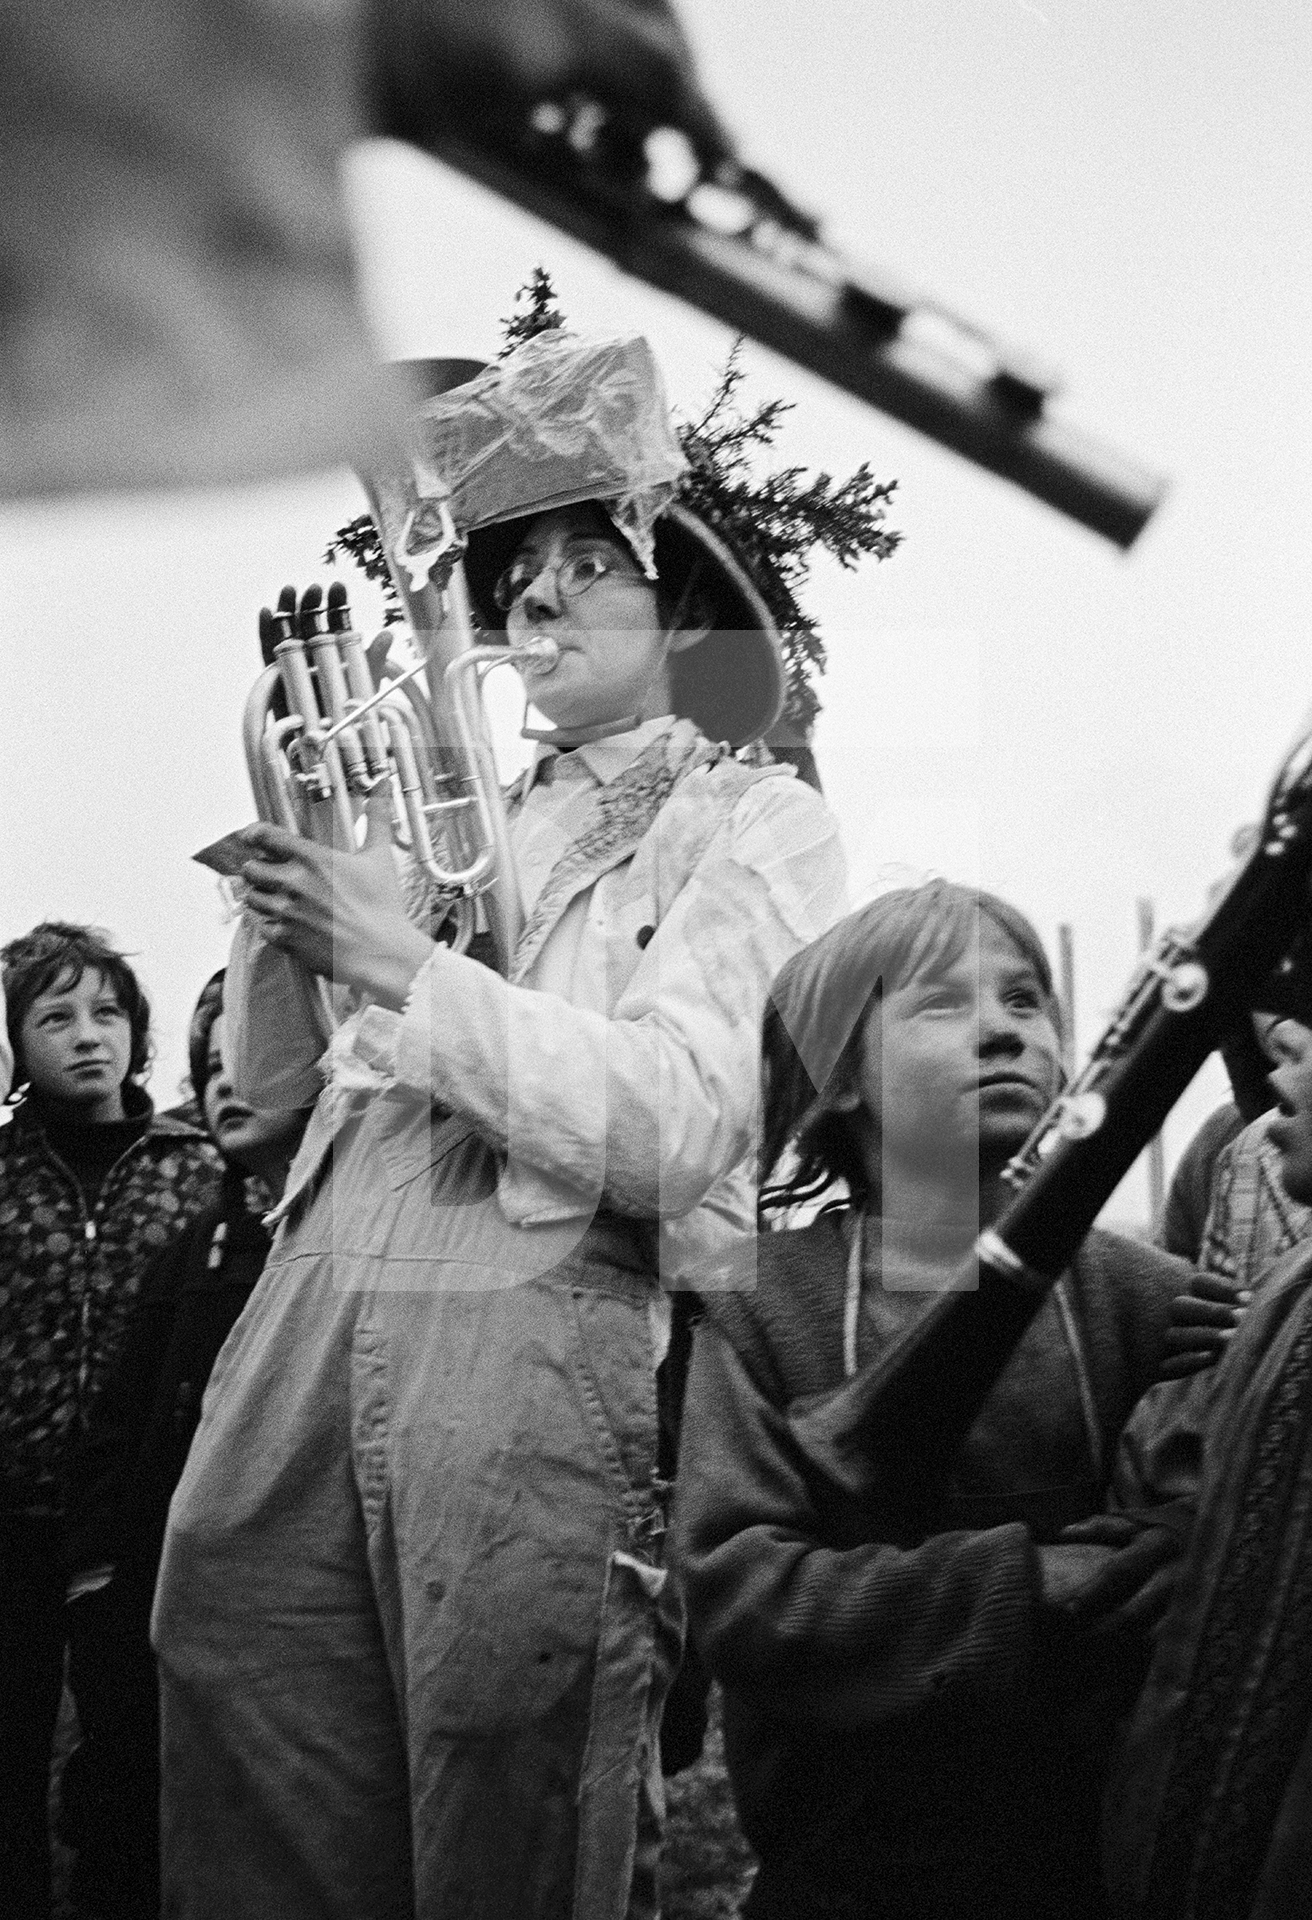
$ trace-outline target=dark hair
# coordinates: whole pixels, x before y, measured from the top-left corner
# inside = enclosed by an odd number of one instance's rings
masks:
[[[507,614],[496,606],[492,596],[498,578],[513,561],[535,522],[555,510],[544,507],[520,518],[495,524],[471,534],[466,569],[481,625],[494,635],[505,630]],[[656,593],[658,619],[663,629],[715,624],[716,611],[712,600],[699,588],[700,556],[689,559],[662,539],[657,556],[657,578],[648,581]],[[588,513],[596,536],[611,543],[636,563],[636,556],[622,531],[600,500],[575,502],[575,509]]]
[[[889,892],[844,919],[786,963],[772,987],[762,1026],[763,1114],[760,1211],[765,1215],[817,1197],[838,1182],[844,1183],[856,1205],[870,1198],[865,1158],[853,1117],[834,1106],[855,1072],[869,1008],[929,968],[952,965],[977,938],[981,917],[1000,929],[1034,971],[1060,1033],[1062,1022],[1049,962],[1036,930],[1016,908],[990,893],[939,880],[922,887]],[[787,1154],[790,1161],[782,1177],[777,1177]]]
[[[54,987],[74,987],[88,969],[95,969],[107,980],[130,1024],[131,1045],[127,1079],[138,1084],[147,1072],[151,1055],[150,1010],[147,997],[127,959],[110,944],[110,937],[104,929],[58,921],[44,922],[0,948],[9,1037],[15,1060],[14,1085],[19,1088],[28,1078],[21,1046],[21,1029],[27,1013],[36,999]]]
[[[715,639],[670,653],[668,665],[672,711],[696,723],[708,740],[738,747],[765,736],[780,716],[785,690],[779,638],[769,609],[740,558],[718,532],[676,500],[655,522],[653,536],[657,620],[664,632],[702,630]],[[466,580],[482,625],[494,634],[504,627],[505,617],[492,603],[495,583],[541,512],[472,531],[465,555]],[[578,503],[588,510],[598,534],[626,546],[628,542],[602,502]]]
[[[203,1108],[204,1097],[210,1075],[209,1054],[212,1029],[223,1008],[223,986],[226,969],[221,968],[205,983],[191,1017],[188,1033],[188,1054],[190,1087],[195,1103]]]

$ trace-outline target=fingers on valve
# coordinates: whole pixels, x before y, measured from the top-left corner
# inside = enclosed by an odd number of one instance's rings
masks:
[[[323,589],[318,583],[312,582],[305,589],[301,595],[298,610],[298,625],[302,639],[308,637],[315,629],[315,622],[323,603]]]

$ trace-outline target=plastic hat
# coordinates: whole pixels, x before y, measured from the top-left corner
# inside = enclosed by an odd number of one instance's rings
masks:
[[[512,560],[532,518],[567,505],[596,500],[670,604],[691,603],[712,626],[701,643],[671,658],[673,706],[710,738],[740,748],[766,734],[781,713],[785,689],[779,633],[758,589],[725,541],[674,496],[686,464],[673,432],[658,370],[646,341],[637,336],[590,342],[557,332],[536,337],[488,368],[466,360],[408,362],[410,379],[429,397],[413,417],[420,487],[447,488],[452,512],[467,537],[466,573],[481,624],[494,633],[505,625],[493,599],[494,584]]]
[[[639,336],[594,343],[557,333],[537,337],[490,367],[467,358],[405,361],[399,369],[420,401],[412,418],[420,492],[442,488],[467,539],[466,570],[471,595],[482,625],[492,633],[504,628],[504,614],[494,605],[493,589],[537,515],[587,500],[599,502],[671,605],[696,601],[712,625],[702,642],[671,659],[673,707],[712,739],[737,748],[764,737],[780,716],[785,690],[780,638],[763,598],[726,542],[674,496],[683,463],[651,350]],[[384,519],[399,518],[401,502],[383,494]]]

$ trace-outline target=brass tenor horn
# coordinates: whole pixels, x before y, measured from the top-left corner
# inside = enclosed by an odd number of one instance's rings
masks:
[[[443,499],[414,489],[365,475],[365,484],[396,589],[420,660],[393,674],[351,626],[344,586],[306,589],[298,608],[293,590],[285,590],[265,636],[266,665],[247,702],[243,732],[248,771],[259,817],[344,851],[357,848],[365,806],[380,791],[388,797],[394,841],[427,882],[428,904],[446,912],[451,944],[466,949],[482,913],[500,969],[508,973],[524,919],[497,770],[480,697],[482,681],[494,666],[555,659],[556,643],[546,637],[519,646],[478,644],[461,559],[464,542]],[[430,392],[447,390],[479,372],[481,362],[411,362]],[[413,502],[397,525],[397,497]],[[332,1024],[325,992],[325,1026]]]
[[[246,761],[259,817],[342,851],[357,848],[365,806],[381,791],[388,799],[394,841],[427,881],[429,902],[447,907],[453,947],[464,951],[472,938],[481,904],[501,969],[507,971],[522,925],[522,910],[499,785],[479,696],[482,680],[492,667],[555,655],[555,642],[543,639],[519,648],[475,645],[468,615],[416,636],[426,656],[405,671],[376,678],[364,639],[351,625],[345,588],[335,583],[324,600],[318,588],[308,588],[298,607],[289,589],[271,620],[270,660],[248,697],[243,728]],[[463,585],[448,581],[446,598],[455,600]]]
[[[273,657],[253,687],[243,720],[247,767],[258,817],[345,852],[357,848],[365,807],[381,790],[388,800],[394,840],[428,882],[432,904],[448,906],[453,948],[469,947],[481,901],[501,969],[507,970],[521,930],[522,912],[496,771],[477,692],[490,669],[555,654],[555,641],[534,641],[525,647],[457,645],[450,634],[429,634],[427,659],[376,681],[364,637],[352,630],[345,588],[337,584],[324,595],[309,587],[297,608],[289,590],[273,619]],[[443,689],[441,704],[419,685],[425,673]]]

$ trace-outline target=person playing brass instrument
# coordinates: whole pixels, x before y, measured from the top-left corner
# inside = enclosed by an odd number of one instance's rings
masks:
[[[603,431],[612,394],[595,388],[553,405],[525,372],[569,368],[581,344],[551,333],[445,397],[454,431],[530,389],[510,462],[522,484],[533,447],[555,449],[549,494],[469,534],[467,579],[483,625],[511,642],[549,634],[557,656],[526,671],[530,701],[553,728],[513,793],[510,830],[527,919],[507,977],[435,942],[407,916],[390,846],[340,854],[266,824],[248,830],[247,899],[228,974],[237,1089],[288,1102],[322,1089],[284,1197],[269,1267],[220,1359],[169,1526],[156,1610],[164,1737],[164,1874],[168,1911],[195,1920],[277,1911],[283,1919],[549,1920],[655,1912],[658,1712],[680,1641],[680,1604],[666,1578],[654,1376],[670,1323],[665,1287],[697,1277],[711,1250],[754,1224],[755,1028],[777,965],[840,911],[844,879],[836,829],[820,798],[785,769],[733,757],[777,717],[782,689],[778,639],[759,593],[731,552],[662,485],[639,484],[640,442],[621,435],[629,482],[600,495],[575,430]],[[359,1002],[322,1059],[320,1038],[273,987],[288,959],[352,987]],[[638,398],[664,432],[665,404],[644,347]]]

